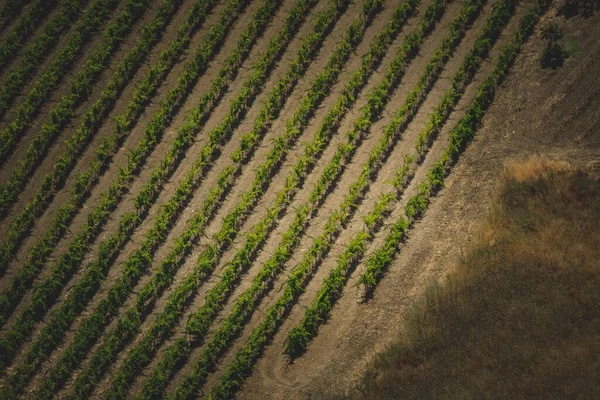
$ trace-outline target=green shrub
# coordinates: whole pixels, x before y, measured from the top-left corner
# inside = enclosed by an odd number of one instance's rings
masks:
[[[562,29],[554,22],[550,22],[541,27],[542,38],[549,41],[557,41],[563,38],[564,35]]]
[[[568,53],[564,49],[562,45],[557,42],[553,41],[547,44],[544,49],[541,57],[540,61],[542,68],[547,68],[556,69],[562,66],[564,62],[568,57]]]

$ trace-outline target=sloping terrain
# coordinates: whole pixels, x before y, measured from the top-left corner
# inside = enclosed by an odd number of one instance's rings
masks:
[[[2,26],[0,50],[12,55],[1,74],[0,95],[10,98],[0,124],[0,397],[139,398],[212,396],[216,398],[290,398],[331,386],[348,388],[358,381],[370,357],[393,337],[411,300],[422,295],[428,282],[441,280],[480,219],[505,159],[541,154],[583,166],[598,159],[600,25],[597,16],[557,16],[557,7],[510,0],[421,1],[273,0],[121,0],[63,0],[49,4],[8,0],[0,4],[0,15],[14,15]],[[543,71],[538,63],[543,43],[539,27],[555,19],[566,33],[561,40],[570,55],[561,69]],[[51,43],[38,33],[73,6],[73,16]],[[42,14],[31,33],[18,27],[31,10]],[[8,36],[21,40],[17,52]]]

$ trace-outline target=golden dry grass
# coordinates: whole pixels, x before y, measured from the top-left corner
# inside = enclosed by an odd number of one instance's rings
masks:
[[[485,221],[482,225],[480,238],[467,253],[442,286],[432,287],[423,301],[415,306],[399,341],[376,359],[366,375],[362,387],[347,395],[352,398],[401,399],[558,398],[600,398],[600,179],[588,172],[573,169],[566,163],[536,158],[524,162],[507,164]]]

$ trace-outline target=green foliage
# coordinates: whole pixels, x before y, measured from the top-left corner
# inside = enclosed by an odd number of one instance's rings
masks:
[[[0,11],[0,32],[4,30],[8,24],[10,24],[21,12],[29,0],[8,0],[4,2],[4,5]]]
[[[316,77],[261,166],[256,169],[251,187],[224,219],[221,230],[212,236],[193,270],[170,293],[165,307],[114,373],[111,387],[103,397],[125,398],[134,379],[149,364],[163,342],[169,338],[202,284],[208,279],[269,186],[273,177],[335,82],[381,5],[381,0],[368,0],[337,46],[323,72]],[[315,0],[298,0],[277,37],[270,41],[262,58],[257,62],[221,124],[207,134],[208,142],[169,200],[160,209],[151,228],[123,266],[123,272],[90,316],[85,318],[68,348],[44,377],[34,397],[47,398],[55,394],[94,345],[149,266],[155,254],[267,80]],[[328,10],[320,14],[285,75],[273,85],[254,122],[252,130],[242,136],[239,148],[232,153],[232,163],[224,168],[197,213],[191,219],[153,275],[92,356],[89,365],[76,377],[71,396],[87,397],[110,368],[120,351],[130,343],[164,291],[171,286],[178,270],[213,218],[218,208],[263,139],[300,78],[317,55],[319,47],[348,2],[332,0]],[[177,132],[169,150],[135,198],[135,210],[121,217],[118,231],[100,244],[98,259],[92,263],[57,310],[0,391],[6,397],[20,394],[40,365],[63,340],[66,331],[99,288],[124,245],[142,221],[179,164],[251,48],[279,7],[279,0],[264,0],[210,89]],[[195,397],[211,369],[241,331],[297,247],[306,227],[332,190],[389,101],[409,65],[447,6],[438,0],[426,9],[419,24],[401,45],[380,83],[375,85],[357,119],[315,185],[307,202],[296,208],[294,220],[273,255],[260,270],[249,289],[240,296],[190,372],[177,389],[177,398]],[[205,304],[191,316],[186,328],[196,341],[176,338],[144,386],[141,398],[161,397],[170,379],[200,343],[283,214],[329,144],[331,138],[404,23],[417,7],[418,0],[409,0],[395,8],[392,20],[377,36],[357,72],[347,84],[288,177],[265,217],[252,228],[243,246],[227,264],[216,285],[207,292]],[[470,0],[449,27],[449,35],[434,53],[417,85],[389,124],[337,210],[332,212],[322,231],[291,274],[278,301],[268,309],[263,323],[256,328],[211,394],[215,398],[230,398],[243,382],[268,341],[273,336],[351,218],[407,126],[482,7],[484,0]],[[36,285],[31,302],[0,342],[1,355],[8,364],[60,293],[144,163],[233,24],[249,1],[230,0],[217,23],[205,40],[145,130],[142,139],[79,233],[75,234],[66,253],[60,257],[49,278]],[[369,295],[391,262],[412,221],[421,216],[453,165],[470,140],[519,51],[538,18],[531,11],[522,19],[517,36],[505,47],[491,76],[482,84],[464,119],[450,133],[449,145],[405,207],[405,214],[391,226],[383,244],[368,260],[360,281]],[[126,112],[117,117],[117,127],[110,139],[102,142],[90,169],[76,177],[69,202],[58,210],[51,229],[36,243],[22,273],[0,298],[3,319],[35,277],[87,195],[143,110],[144,101],[152,97],[176,56],[150,68],[147,85],[137,89]],[[337,267],[329,274],[314,303],[286,341],[286,352],[293,356],[300,355],[328,317],[346,283],[396,198],[383,195],[364,219],[366,229],[356,235],[339,257]],[[515,1],[504,0],[495,10],[417,141],[417,164],[421,161],[511,15]],[[42,212],[95,132],[90,118],[82,134],[55,165],[29,209],[15,220],[14,248],[5,247],[7,261],[37,214]],[[411,178],[413,157],[407,155],[393,182],[398,197]],[[114,89],[92,116],[97,125],[107,115],[120,89]],[[74,115],[67,103],[58,106],[52,116],[54,124],[60,124]],[[172,44],[183,50],[191,31],[189,24]],[[75,83],[71,88],[76,95],[88,89]],[[172,14],[153,28],[162,29]]]
[[[563,36],[563,32],[557,23],[549,22],[542,26],[541,31],[542,38],[546,41],[540,57],[540,65],[544,68],[556,69],[561,67],[569,56],[563,45],[559,41]]]
[[[34,221],[44,211],[44,200],[50,200],[59,186],[67,177],[78,155],[73,149],[80,143],[89,138],[91,132],[95,132],[97,125],[94,120],[101,119],[107,110],[102,110],[112,106],[153,45],[157,42],[157,33],[164,29],[169,20],[173,16],[181,2],[165,2],[153,22],[145,31],[137,46],[126,55],[125,60],[120,66],[99,99],[86,114],[82,125],[74,135],[73,140],[67,141],[67,148],[55,164],[53,170],[47,174],[35,197],[9,228],[8,239],[2,245],[2,266],[6,268],[7,258],[17,250],[17,242],[27,233]],[[18,271],[7,290],[0,297],[0,324],[4,322],[39,272],[47,258],[66,230],[68,224],[77,212],[81,203],[87,196],[93,177],[97,178],[101,169],[107,165],[100,160],[96,160],[88,171],[76,176],[75,187],[68,202],[58,210],[48,229],[34,246],[26,262]],[[90,242],[99,230],[108,210],[113,206],[109,193],[102,205],[96,208],[88,219],[87,228],[77,237],[80,242],[76,249],[70,248],[67,254],[67,263],[72,263],[79,258],[74,254],[84,250],[80,244]],[[65,260],[63,256],[52,274],[55,281],[66,273],[58,271],[69,269],[59,264]],[[112,137],[103,143],[108,144],[111,138],[114,144],[119,138]],[[106,158],[106,151],[102,151],[98,157]],[[49,307],[46,301],[40,300],[40,304],[45,304]]]
[[[249,191],[243,195],[241,200],[224,219],[221,230],[214,235],[212,243],[200,255],[196,269],[174,290],[173,295],[186,290],[186,297],[191,298],[201,283],[213,272],[224,249],[233,241],[239,230],[239,226],[250,212],[277,170],[276,166],[282,161],[298,136],[298,130],[294,129],[276,140],[266,162],[255,171],[256,177]],[[301,45],[297,59],[292,61],[289,70],[281,80],[275,84],[255,121],[253,130],[242,138],[240,149],[234,152],[232,158],[235,164],[228,167],[219,180],[225,189],[233,183],[231,179],[248,159],[251,153],[243,151],[252,143],[250,150],[255,148],[266,131],[269,122],[283,106],[293,87],[317,54],[318,48],[347,3],[339,2],[331,4],[328,11],[319,15],[315,24],[315,34],[309,35]],[[168,324],[154,325],[152,334],[143,336],[142,343],[147,339],[151,346],[141,344],[133,349],[144,353],[139,359],[128,358],[116,374],[109,396],[127,390],[128,378],[133,376],[147,364],[140,359],[150,360],[159,345],[172,334],[171,329],[181,316],[186,305],[182,303],[178,309],[169,309],[160,314],[162,319],[169,320]],[[207,302],[198,313],[206,319],[214,318],[243,271],[252,250],[265,239],[267,224],[260,224],[249,236],[248,243],[229,265],[221,277],[220,283],[207,293]],[[339,71],[358,43],[357,35],[352,26],[348,30],[349,34],[335,49],[325,70]],[[324,90],[335,82],[335,75],[323,74],[328,80],[317,77],[309,90],[306,98],[313,100],[311,107],[301,107],[302,112],[310,115],[325,96]],[[146,392],[157,393],[165,388],[156,387],[146,388]],[[173,372],[160,369],[158,376],[169,376]],[[168,383],[164,380],[151,380],[154,386],[160,382]],[[270,217],[274,220],[277,216],[277,212],[270,212]],[[168,363],[165,367],[176,367],[177,364]],[[323,93],[317,97],[311,93]],[[346,41],[352,45],[347,47]],[[300,2],[301,7],[307,7]],[[266,118],[267,113],[272,114]],[[287,201],[284,197],[281,201]]]
[[[547,41],[557,41],[563,38],[563,32],[559,25],[555,22],[549,22],[545,24],[540,28],[541,34],[543,39]]]
[[[412,177],[413,173],[411,166],[415,158],[413,155],[407,153],[404,155],[403,162],[402,166],[395,172],[393,181],[392,182],[398,193],[401,193],[405,187]]]
[[[4,69],[9,62],[13,59],[21,47],[32,35],[35,28],[57,5],[60,0],[37,0],[27,8],[26,12],[21,15],[16,22],[10,32],[4,37],[3,42],[0,46],[0,69]],[[0,18],[8,22],[10,16],[16,16],[18,8],[24,6],[17,1],[10,1],[2,9]]]
[[[420,216],[424,213],[432,197],[443,183],[445,175],[449,173],[452,166],[475,134],[477,127],[494,98],[496,88],[504,81],[523,44],[531,34],[539,18],[545,9],[535,6],[524,14],[520,21],[518,29],[513,36],[510,42],[503,46],[494,69],[480,86],[477,95],[472,101],[465,115],[451,131],[449,135],[449,143],[441,157],[428,172],[426,181],[419,184],[417,194],[410,198],[405,207],[405,215],[411,220]],[[377,250],[373,254],[366,262],[366,269],[361,278],[361,282],[365,287],[365,297],[371,296],[377,283],[382,279],[383,275],[393,260],[397,247],[404,236],[404,231],[410,227],[403,216],[397,220],[395,227],[385,239],[385,245]],[[465,62],[469,60],[467,55]]]
[[[4,79],[3,85],[0,89],[0,115],[3,115],[13,102],[15,98],[35,72],[39,66],[41,62],[51,51],[57,44],[61,36],[79,16],[87,0],[62,0],[59,5],[60,12],[43,26],[38,35],[26,46],[21,55],[21,60],[18,66],[11,69],[7,74]],[[46,4],[53,2],[45,1]],[[2,64],[0,61],[0,69]]]
[[[542,68],[546,68],[555,69],[559,68],[563,65],[565,60],[568,58],[568,54],[560,43],[556,42],[550,42],[545,45],[541,55],[540,62]]]
[[[165,51],[161,53],[158,63],[151,67],[144,81],[138,85],[131,101],[121,118],[114,135],[103,141],[97,153],[99,162],[93,163],[91,170],[78,177],[77,182],[93,177],[98,178],[101,162],[110,162],[109,151],[116,152],[121,138],[125,135],[144,109],[148,96],[152,96],[173,64],[177,61],[189,42],[189,38],[198,28],[207,16],[215,2],[198,2],[188,11],[186,23],[180,26],[176,38]],[[76,310],[80,310],[93,295],[97,280],[88,278],[87,272],[98,279],[103,279],[118,251],[130,236],[134,228],[142,222],[136,212],[126,214],[121,218],[119,230],[109,239],[100,245],[101,250],[99,260],[87,268],[86,274],[72,292],[68,300],[52,320],[46,334],[36,343],[37,347],[29,353],[28,362],[8,378],[18,383],[18,387],[24,384],[23,374],[30,377],[32,372],[30,365],[35,365],[37,357],[54,349],[53,343],[62,338],[67,321],[72,321],[77,315]],[[130,155],[128,166],[119,176],[104,195],[104,199],[92,213],[98,213],[105,222],[109,214],[106,210],[110,210],[126,191],[128,180],[132,179],[131,171],[138,171],[157,140],[152,137],[158,132],[154,129],[148,129],[136,149]],[[130,281],[140,276],[142,269],[139,265],[148,265],[149,254],[145,250],[134,256],[139,261],[124,272],[127,279],[120,280],[112,289],[108,301],[100,306],[103,314],[113,311],[112,302],[124,301],[124,296],[131,290]],[[163,28],[177,3],[165,1],[153,23],[145,28],[143,38],[152,40],[148,42],[141,41],[125,58],[125,66],[132,67],[128,57],[135,55],[142,50],[149,51],[147,47],[158,39],[153,31]],[[181,79],[180,86],[176,91],[184,93],[194,86],[195,80],[210,61],[211,54],[198,50],[195,62],[184,71],[185,79]],[[67,368],[52,370],[59,374],[43,381],[47,388],[41,388],[42,397],[46,397],[44,390],[62,384]],[[229,27],[240,12],[240,3],[232,2],[229,9],[225,9],[223,17]],[[67,252],[65,258],[66,266],[72,270],[82,259],[72,259]],[[86,328],[82,341],[90,340],[91,336],[98,333],[92,328]],[[84,230],[88,237],[98,232],[100,221],[91,220],[92,227],[96,227],[96,231]],[[220,41],[218,36],[212,35],[205,41],[216,48]],[[212,30],[226,36],[227,30],[217,25]],[[27,332],[31,332],[32,325],[28,316],[24,314],[24,320],[29,326]],[[171,103],[164,103],[163,107],[171,107],[171,113],[178,109]],[[92,324],[102,322],[100,318],[93,316],[90,320]],[[78,184],[76,188],[89,190],[89,185]],[[184,97],[172,97],[172,101],[184,101]],[[73,193],[71,202],[81,201]],[[43,311],[34,315],[38,318],[43,317]],[[117,74],[116,79],[128,79]],[[24,334],[14,338],[23,340]],[[42,189],[49,190],[48,186],[43,185]],[[83,197],[85,193],[80,192],[76,194]],[[68,354],[62,361],[69,360]],[[55,290],[60,290],[60,286],[55,286]],[[36,302],[38,306],[46,303]]]
[[[46,66],[25,97],[24,101],[17,107],[10,123],[0,131],[0,161],[4,162],[14,149],[22,134],[43,105],[65,76],[99,28],[103,26],[104,21],[118,4],[118,0],[96,0],[87,10],[70,36],[67,42],[58,52],[53,62]],[[89,96],[91,89],[103,70],[108,67],[111,58],[134,24],[144,13],[147,0],[141,1],[128,1],[116,20],[104,31],[102,45],[89,56],[84,68],[79,71],[71,84],[71,91],[62,97],[50,114],[54,127],[63,128],[74,116],[72,110]],[[45,151],[54,137],[45,132],[39,132],[29,144],[27,154],[19,162],[21,169],[35,159],[45,155]],[[6,196],[7,188],[4,184],[0,190],[0,201]],[[8,103],[0,109],[0,114],[6,111]]]
[[[315,239],[299,265],[295,268],[285,287],[283,296],[267,312],[266,320],[252,334],[250,339],[227,370],[224,376],[211,395],[217,398],[230,398],[251,369],[251,365],[261,353],[266,341],[272,336],[291,308],[323,258],[328,252],[340,231],[352,216],[371,180],[376,178],[378,170],[389,154],[394,142],[399,133],[391,129],[385,129],[386,133],[363,167],[363,171],[356,181],[352,184],[349,192],[338,210],[334,211],[324,227],[323,233]],[[419,25],[421,29],[407,39],[406,44],[401,47],[386,74],[380,87],[376,87],[371,93],[378,100],[385,91],[391,91],[400,80],[407,63],[417,53],[418,47],[433,27],[437,18],[441,17],[443,9],[441,3],[434,3],[428,9]],[[350,143],[341,145],[337,154],[325,171],[309,198],[312,207],[317,207],[327,194],[327,186],[335,182],[341,170],[341,161],[350,162],[355,146],[352,142],[361,140],[361,135],[365,134],[363,122],[368,120],[363,116],[378,112],[380,108],[367,106],[363,110],[364,114],[358,117],[360,133],[355,130],[347,134]],[[176,394],[181,398],[188,398],[193,394],[183,386],[205,380],[203,374],[193,374],[184,379]],[[305,205],[294,221],[295,231],[289,231],[285,234],[294,233],[297,238],[299,230],[307,221],[306,216],[311,215],[309,208]],[[383,204],[390,199],[386,196],[371,216],[375,222],[378,218],[375,214],[385,214]],[[204,358],[197,365],[198,371],[206,371],[208,361]],[[359,253],[361,237],[351,246],[350,251]],[[244,307],[244,302],[235,304],[247,314],[251,315],[253,309]],[[340,287],[341,281],[337,276],[332,279],[332,287]],[[352,264],[353,256],[347,255],[340,260]],[[231,329],[228,335],[230,341],[235,337],[236,331]],[[256,296],[250,290],[243,295]],[[298,332],[300,337],[307,338],[303,332]],[[208,353],[206,357],[214,357],[214,353]],[[235,315],[230,315],[231,319],[240,317]],[[226,327],[219,331],[226,333]],[[324,302],[328,297],[322,296]],[[430,12],[437,9],[435,13]]]
[[[93,108],[87,113],[83,122],[83,127],[76,132],[72,140],[68,140],[65,152],[61,155],[50,173],[46,175],[39,190],[11,224],[4,240],[0,247],[0,274],[4,273],[10,259],[15,253],[52,196],[68,175],[72,166],[83,150],[81,146],[89,142],[90,137],[80,138],[91,129],[95,129],[94,119],[103,116],[101,103],[97,102]],[[32,141],[16,168],[11,173],[8,181],[0,186],[0,215],[5,216],[11,206],[15,201],[27,182],[29,176],[45,154],[56,136],[73,116],[73,109],[79,100],[83,101],[88,94],[80,95],[73,92],[62,97],[59,103],[51,113],[54,119],[52,123],[45,124]],[[102,69],[106,68],[110,59],[135,21],[143,15],[143,5],[132,1],[122,11],[115,21],[108,26],[101,45],[90,56],[86,65],[77,75],[73,83],[73,87],[85,84],[91,90]],[[22,107],[32,109],[41,105],[41,94],[43,88],[51,89],[57,82],[51,69],[62,69],[59,61],[76,55],[71,53],[76,50],[64,47],[59,53],[59,59],[50,65],[36,83]],[[108,13],[114,4],[98,0],[85,14],[80,24],[71,37],[75,38],[72,45],[68,42],[67,46],[82,49],[85,43],[83,33],[91,37],[96,19]],[[51,223],[51,231],[45,235],[46,242],[39,245],[49,251],[64,232],[65,221]],[[113,104],[119,93],[113,93],[116,83],[112,82],[103,93],[113,95],[108,101]],[[128,82],[128,77],[120,75],[125,71],[119,71],[116,75],[117,81],[124,85]],[[77,210],[76,206],[69,212],[63,211],[57,214],[67,219]],[[28,119],[21,119],[22,127],[28,126]],[[9,130],[16,126],[14,121],[5,129]],[[0,132],[0,138],[9,131]],[[85,184],[79,184],[78,188],[83,188]],[[136,67],[142,62],[142,55]]]
[[[144,318],[145,310],[149,308],[164,289],[170,285],[173,276],[190,248],[202,232],[226,193],[236,170],[241,166],[232,166],[225,169],[203,206],[201,212],[188,221],[188,229],[177,240],[171,252],[159,267],[159,271],[141,291],[134,307],[119,324],[126,327],[109,333],[110,340],[100,347],[92,362],[93,367],[85,370],[76,381],[75,393],[90,390],[85,381],[95,380],[94,376],[99,376],[111,362],[115,347],[121,346],[129,339],[129,335]],[[208,135],[211,139],[194,164],[194,168],[180,184],[173,199],[162,209],[165,218],[173,218],[181,209],[214,159],[211,153],[218,151],[223,139],[230,135],[236,125],[236,118],[241,118],[240,107],[248,107],[252,100],[259,92],[279,56],[293,37],[297,28],[303,19],[296,16],[304,14],[301,9],[315,4],[301,2],[300,7],[293,10],[294,18],[290,19],[279,35],[270,42],[269,50],[258,63],[239,96],[233,103],[229,114],[223,123],[216,128]],[[192,275],[173,292],[173,298],[168,302],[174,306],[168,309],[164,317],[147,340],[153,341],[152,337],[162,337],[161,332],[174,322],[180,310],[185,304],[185,299],[191,296],[203,279],[196,280],[197,275]],[[130,383],[122,378],[136,368],[141,358],[131,359],[134,364],[127,364],[115,379],[114,391],[108,393],[120,393]],[[306,45],[301,47],[300,55],[312,46],[318,46],[332,22],[324,25],[325,30],[310,36]],[[284,80],[292,84],[297,81],[299,74],[309,66],[311,59],[303,59],[301,69],[292,68]],[[228,228],[218,235],[223,240],[228,240],[234,231]],[[270,15],[274,15],[276,3],[266,2],[265,6]],[[209,268],[202,266],[197,273],[206,276],[211,272]],[[274,96],[287,96],[289,91],[279,92],[276,85]],[[230,221],[236,221],[241,215],[241,211],[235,211]],[[337,18],[339,11],[326,13],[327,18]],[[267,20],[259,13],[255,20],[266,24]],[[139,349],[144,353],[152,350],[146,346]],[[152,243],[152,249],[156,248],[158,244]],[[270,107],[267,102],[263,109]],[[244,164],[246,158],[239,161]],[[232,57],[231,63],[237,59]],[[156,230],[160,229],[157,224]]]
[[[192,374],[184,380],[178,389],[178,397],[190,397],[203,382],[209,369],[217,356],[226,350],[233,337],[238,334],[242,326],[240,322],[251,315],[258,302],[270,285],[272,281],[282,270],[284,263],[288,260],[298,243],[299,234],[305,227],[312,210],[317,206],[320,192],[325,185],[318,185],[312,195],[310,206],[306,204],[298,208],[296,212],[296,217],[290,229],[285,233],[281,244],[275,252],[274,256],[270,258],[253,281],[252,288],[244,293],[237,303],[233,312],[218,332],[208,349],[197,363]],[[323,143],[328,138],[327,131],[336,127],[328,125],[332,122],[332,116],[344,109],[340,107],[341,102],[351,100],[350,95],[356,88],[360,88],[366,83],[367,73],[371,73],[373,59],[368,56],[363,59],[362,69],[354,76],[366,81],[352,79],[346,87],[345,93],[327,115],[313,142],[307,146],[305,156],[301,158],[286,182],[285,188],[292,188],[291,182],[302,182],[304,178],[302,167],[312,168],[315,153],[323,151],[314,147]],[[188,329],[194,329],[194,333],[201,335],[205,328],[199,328],[211,320],[201,318],[201,314],[191,319],[188,324]],[[405,13],[416,5],[407,3],[398,8],[394,15],[402,21],[406,19]],[[329,224],[326,230],[326,235],[333,237],[336,229],[335,224]],[[278,197],[278,203],[284,200],[290,201],[285,192],[279,192]],[[325,251],[325,241],[319,240],[317,246]],[[271,208],[269,214],[276,215],[278,208]],[[335,181],[336,175],[330,175],[326,172],[323,176],[329,176]],[[260,223],[254,227],[259,229],[267,225]],[[381,47],[371,47],[372,51],[381,50]],[[378,55],[379,61],[385,53],[381,51]],[[339,163],[340,158],[336,158],[333,163]],[[253,243],[249,240],[244,248]],[[351,140],[356,135],[348,134]],[[197,324],[197,321],[205,321],[204,324]],[[300,112],[306,108],[300,105]],[[288,128],[293,127],[288,120]],[[307,169],[304,174],[309,173],[311,169]],[[256,237],[254,232],[249,238]],[[320,82],[318,77],[314,83]]]

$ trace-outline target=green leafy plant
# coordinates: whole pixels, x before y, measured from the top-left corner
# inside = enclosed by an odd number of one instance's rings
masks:
[[[313,245],[306,255],[300,267],[295,268],[288,281],[281,297],[266,312],[263,322],[253,331],[243,347],[238,352],[235,358],[228,366],[218,383],[209,394],[212,399],[223,399],[232,397],[249,374],[253,364],[262,353],[264,347],[276,331],[289,311],[290,305],[302,290],[301,280],[304,273],[304,261],[322,253],[327,247],[322,236],[313,241]],[[512,57],[505,55],[498,60],[500,67],[495,70],[494,78],[502,80],[506,73],[506,66],[512,63]],[[522,23],[517,37],[509,47],[512,53],[515,47],[521,44],[524,37],[529,37],[527,29],[531,26],[526,23]],[[484,93],[481,98],[487,100],[475,108],[488,107],[493,97],[485,83],[481,89],[480,93]],[[400,219],[397,223],[399,233],[385,244],[392,244],[397,238],[402,236],[404,223]],[[533,26],[536,21],[531,14],[526,17],[527,22],[533,20]],[[443,158],[453,160],[452,156],[445,153]],[[329,222],[325,228],[326,234],[330,227]],[[314,265],[312,262],[305,265],[308,267]],[[456,148],[451,142],[450,149]],[[456,155],[458,153],[450,152],[450,154]],[[389,261],[384,260],[384,264]],[[508,50],[503,53],[507,54]]]
[[[83,253],[98,230],[101,222],[109,216],[109,211],[125,192],[132,177],[131,171],[138,171],[157,140],[156,124],[151,123],[137,147],[130,155],[126,171],[122,168],[117,179],[108,190],[100,203],[91,214],[98,216],[94,219],[89,219],[80,236],[75,238],[67,253],[59,261],[57,266],[59,274],[46,281],[49,285],[37,294],[37,300],[27,307],[5,339],[15,348],[14,343],[19,343],[32,331],[35,322],[40,319],[56,297],[55,292],[61,288],[63,277],[81,263]],[[27,362],[8,378],[10,390],[20,390],[33,371],[31,367],[44,353],[52,350],[63,335],[66,328],[93,294],[99,280],[106,276],[108,269],[118,250],[141,220],[137,212],[125,214],[121,219],[118,231],[100,246],[99,260],[88,267],[85,275],[73,289],[68,299],[57,311],[45,332],[27,355]],[[115,134],[102,144],[97,154],[99,161],[107,160],[110,147],[115,151],[119,135],[124,135],[145,107],[145,98],[154,92],[172,65],[186,48],[190,36],[204,20],[215,2],[198,1],[189,11],[187,22],[179,28],[177,37],[161,55],[157,64],[152,67],[143,82],[139,85],[126,111],[119,120]],[[173,91],[186,93],[186,88],[191,88],[215,52],[206,52],[207,47],[218,48],[220,35],[212,35],[207,37],[201,50],[196,52],[194,62],[184,70],[179,81],[179,87]],[[246,3],[232,1],[223,12],[223,18],[211,30],[225,36],[228,30]],[[92,164],[92,170],[78,177],[76,188],[82,190],[88,187],[86,183],[94,173],[98,174],[100,161]],[[183,101],[185,96],[171,96],[171,102],[163,102],[163,110],[154,117],[164,121],[165,110],[177,111],[172,102]],[[165,0],[163,9],[154,20],[161,23],[151,25],[152,29],[160,29],[167,12],[175,3]],[[111,293],[110,301],[117,301],[124,293],[124,282],[119,282]],[[147,266],[149,255],[143,251],[136,259]],[[49,385],[53,387],[62,382],[60,373]],[[259,12],[256,17],[260,21],[264,16]],[[227,81],[221,77],[220,84],[224,85]],[[125,274],[140,269],[136,266]],[[155,35],[150,31],[146,31],[145,35]],[[77,196],[72,201],[81,201]],[[67,371],[63,367],[61,375]],[[225,69],[234,67],[230,64]],[[6,355],[11,357],[12,351]]]
[[[429,171],[427,175],[427,179],[419,184],[417,194],[410,198],[405,207],[405,215],[399,218],[390,232],[385,239],[385,244],[374,252],[365,262],[365,271],[361,276],[361,281],[365,288],[365,300],[372,295],[377,283],[381,280],[387,269],[394,259],[398,246],[405,236],[405,231],[409,229],[413,218],[425,212],[431,198],[437,191],[454,164],[474,136],[478,126],[490,105],[493,101],[496,89],[504,82],[523,45],[531,35],[541,15],[546,11],[546,7],[536,5],[525,13],[521,18],[518,29],[507,44],[503,46],[493,70],[480,86],[477,94],[470,104],[465,115],[451,131],[449,135],[449,142],[442,155]]]
[[[557,41],[563,38],[564,33],[560,27],[556,22],[549,22],[540,27],[542,39],[549,41]]]
[[[568,57],[568,54],[560,43],[552,41],[545,45],[541,55],[540,61],[542,68],[546,68],[555,69],[562,67],[565,61]]]
[[[29,0],[7,0],[4,5],[0,11],[0,33],[8,26],[12,19],[13,20],[19,15]]]

